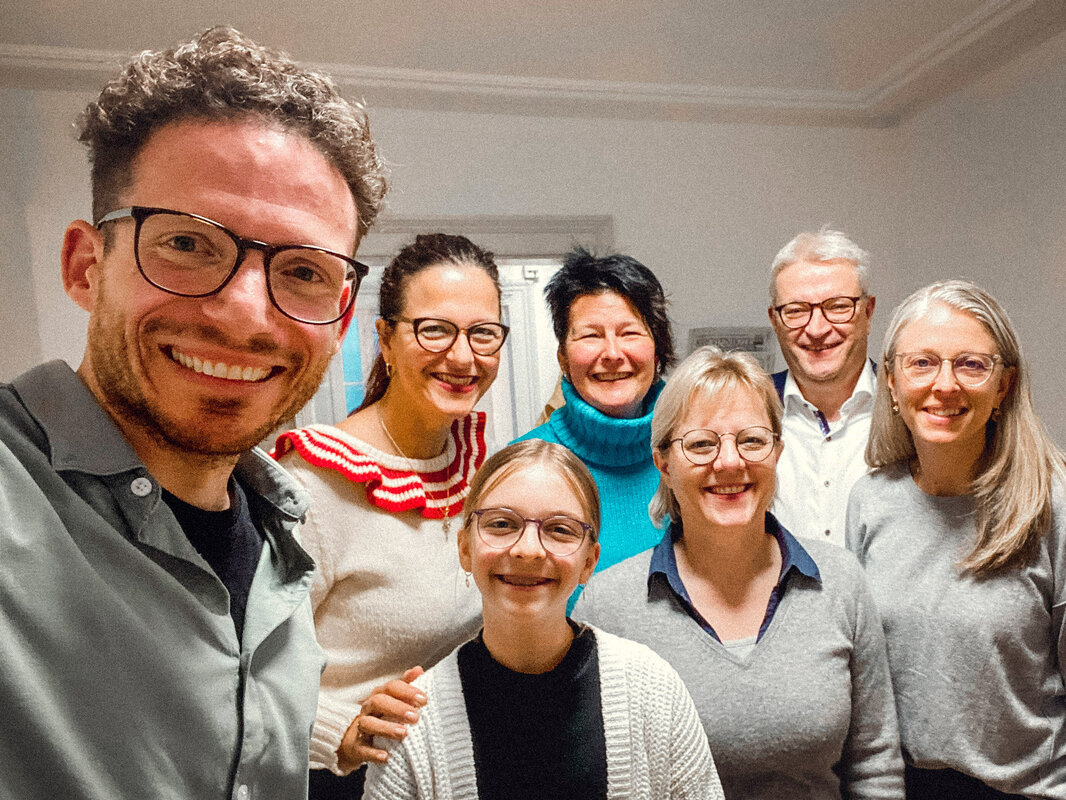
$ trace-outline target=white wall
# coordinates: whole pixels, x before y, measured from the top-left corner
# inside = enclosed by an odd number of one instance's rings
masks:
[[[681,323],[765,324],[766,267],[772,254],[798,228],[833,221],[879,252],[894,241],[893,215],[882,212],[883,200],[869,202],[870,189],[886,180],[881,131],[771,126],[717,125],[523,117],[376,109],[372,118],[376,138],[393,168],[392,213],[404,215],[507,214],[608,214],[614,217],[616,246],[644,261],[656,271],[673,297],[673,313]],[[62,231],[69,218],[88,215],[87,168],[81,148],[73,139],[70,123],[88,98],[71,93],[6,90],[0,97],[3,107],[19,107],[22,119],[2,118],[5,179],[12,195],[4,201],[17,224],[2,257],[4,271],[29,251],[35,290],[24,297],[39,312],[39,326],[9,324],[10,304],[4,304],[4,327],[21,330],[17,353],[0,366],[2,378],[45,357],[79,358],[83,342],[84,316],[61,296],[57,257]]]
[[[59,254],[63,230],[71,219],[89,215],[88,167],[73,134],[72,121],[84,103],[83,98],[59,93],[43,93],[4,89],[0,91],[0,208],[4,222],[0,229],[0,320],[6,344],[0,349],[0,378],[7,379],[44,358],[66,357],[76,364],[80,359],[87,316],[64,296],[59,270]]]
[[[408,216],[482,214],[608,214],[614,218],[616,248],[640,258],[658,273],[672,298],[674,319],[683,324],[766,325],[767,266],[774,253],[795,231],[829,222],[846,230],[876,257],[873,284],[880,301],[874,327],[875,350],[892,306],[915,288],[938,277],[966,275],[986,285],[1012,312],[1037,367],[1037,403],[1059,440],[1066,440],[1066,403],[1058,401],[1056,376],[1066,371],[1066,357],[1057,345],[1066,338],[1066,279],[1061,275],[1066,239],[1062,213],[1066,191],[1066,103],[1066,39],[1058,37],[1033,56],[940,103],[896,129],[878,130],[525,117],[372,109],[372,125],[382,151],[393,166],[392,213]],[[0,90],[0,205],[6,220],[0,252],[0,312],[9,343],[0,353],[0,380],[45,358],[61,357],[77,363],[84,344],[85,315],[63,296],[58,273],[59,242],[67,220],[88,214],[88,167],[69,125],[88,98],[76,93]]]
[[[1066,172],[1066,36],[1060,35],[1034,52],[926,111],[899,129],[904,193],[899,241],[895,250],[906,269],[900,276],[900,290],[907,292],[938,278],[965,277],[984,286],[999,299],[1013,319],[1033,367],[1034,394],[1038,410],[1059,442],[1066,443],[1066,402],[1063,398],[1063,380],[1066,370]]]
[[[389,110],[375,121],[386,154],[396,163],[393,209],[402,214],[461,213],[523,213],[608,214],[614,217],[616,246],[650,265],[673,294],[675,317],[682,322],[764,323],[769,259],[797,228],[833,220],[878,250],[894,241],[892,220],[869,195],[887,179],[881,131],[777,126],[721,125],[439,114]]]

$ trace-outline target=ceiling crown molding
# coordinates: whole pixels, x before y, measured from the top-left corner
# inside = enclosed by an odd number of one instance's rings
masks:
[[[1059,0],[989,0],[982,5],[898,62],[870,85],[862,89],[864,110],[870,117],[888,125],[893,124],[931,102],[964,85],[1066,29],[1066,4]]]
[[[667,84],[562,79],[389,68],[320,62],[312,66],[330,74],[346,94],[366,100],[372,106],[551,116],[605,117],[681,121],[742,122],[881,127],[893,125],[930,103],[1066,28],[1066,4],[1060,0],[990,0],[904,58],[871,83],[854,91]],[[126,53],[48,46],[0,44],[0,85],[40,89],[96,90],[131,54]]]

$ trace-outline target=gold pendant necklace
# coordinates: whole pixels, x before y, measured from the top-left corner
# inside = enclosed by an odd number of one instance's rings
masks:
[[[380,409],[380,404],[375,404],[374,406],[379,424],[388,439],[396,451],[407,463],[408,468],[413,472],[418,472],[414,465],[413,460],[409,458],[393,437],[386,424]],[[446,539],[450,534],[451,517],[449,515],[451,508],[450,503],[444,510],[444,515],[442,519],[443,531]]]

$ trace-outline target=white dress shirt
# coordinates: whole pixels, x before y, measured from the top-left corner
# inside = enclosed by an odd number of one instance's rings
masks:
[[[864,453],[870,431],[876,375],[872,367],[864,368],[852,394],[842,405],[839,419],[830,423],[821,412],[804,398],[791,372],[787,375],[784,391],[783,441],[784,448],[777,467],[777,487],[772,511],[784,527],[797,536],[827,541],[840,546],[844,546],[845,516],[849,493],[855,482],[869,471],[864,459]]]

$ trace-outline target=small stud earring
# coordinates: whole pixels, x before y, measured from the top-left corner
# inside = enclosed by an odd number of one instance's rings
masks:
[[[385,362],[385,371],[386,377],[391,379],[393,372],[393,366],[390,362]]]

